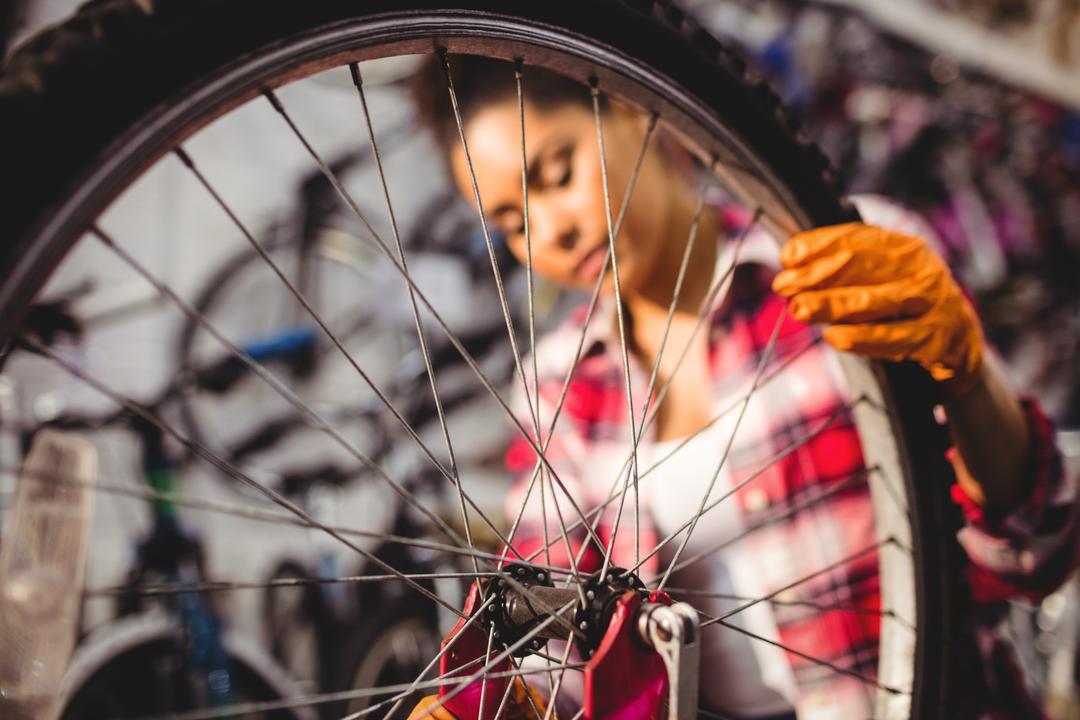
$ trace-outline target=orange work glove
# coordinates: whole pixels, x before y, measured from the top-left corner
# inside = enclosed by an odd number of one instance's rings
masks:
[[[439,696],[436,694],[424,697],[415,707],[407,720],[422,720],[426,719],[435,720],[457,720],[457,718],[444,707],[439,707],[433,710],[429,709],[438,703]]]
[[[515,678],[511,694],[503,713],[500,717],[510,720],[540,720],[546,711],[545,705],[542,699],[535,689],[529,687],[519,678]],[[419,702],[410,715],[408,720],[459,720],[444,707],[439,707],[433,710],[428,709],[438,704],[438,695],[432,695],[424,698]],[[501,702],[501,697],[496,699],[496,703]],[[526,693],[533,699],[531,703]]]
[[[963,392],[974,383],[982,364],[983,342],[978,318],[942,259],[919,238],[859,223],[820,228],[795,235],[783,246],[780,259],[784,269],[773,279],[773,290],[790,299],[789,311],[802,322],[830,324],[823,332],[824,339],[837,349],[886,360],[913,360],[924,366],[937,381],[949,381],[955,392]]]

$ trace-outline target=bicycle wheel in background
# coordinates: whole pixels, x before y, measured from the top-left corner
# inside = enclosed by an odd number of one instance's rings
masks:
[[[199,707],[198,698],[205,693],[196,676],[185,672],[184,661],[186,640],[178,628],[163,616],[143,615],[124,619],[103,629],[74,656],[66,680],[67,687],[58,717],[62,720],[97,720],[101,718],[142,717],[167,712],[179,712]],[[260,651],[237,636],[226,636],[224,640],[229,657],[232,694],[236,702],[263,702],[277,700],[296,694],[289,678]],[[314,720],[316,716],[308,707],[278,710],[247,716],[269,720]]]
[[[355,372],[330,341],[321,337],[320,329],[256,251],[248,249],[229,259],[211,276],[191,304],[199,318],[186,318],[177,342],[179,372],[204,378],[180,396],[180,417],[188,436],[234,463],[263,471],[269,479],[318,465],[331,466],[348,476],[362,473],[355,460],[308,423],[305,416],[240,363],[202,326],[206,320],[288,383],[306,404],[317,407],[355,443],[373,437],[372,422],[378,408],[361,400],[338,394],[336,389]],[[391,348],[403,331],[387,323],[380,324],[370,292],[370,274],[377,262],[359,238],[333,228],[322,228],[310,240],[281,237],[266,246],[272,262],[290,278],[358,361],[370,368],[372,358],[365,356],[365,347]],[[374,379],[384,385],[391,376],[388,367]],[[365,444],[368,455],[379,449]]]
[[[0,113],[6,120],[0,140],[5,165],[11,211],[5,214],[0,264],[11,269],[0,283],[0,338],[9,339],[24,310],[68,250],[88,232],[120,254],[129,238],[113,238],[94,224],[104,209],[147,169],[173,151],[228,211],[228,203],[180,145],[208,124],[263,93],[318,73],[393,55],[436,52],[486,55],[553,69],[657,117],[748,210],[760,210],[761,224],[779,238],[799,229],[852,219],[852,211],[838,196],[821,153],[797,133],[769,88],[750,78],[741,62],[665,2],[598,0],[587,5],[563,0],[507,6],[494,0],[389,2],[270,3],[252,0],[141,3],[112,0],[92,4],[70,22],[42,36],[15,54],[0,85]],[[881,642],[874,677],[859,676],[873,697],[874,715],[883,718],[948,716],[951,663],[949,639],[957,609],[955,560],[940,442],[920,375],[847,357],[843,361],[867,468],[879,549]],[[450,478],[436,439],[414,437],[404,428],[401,443],[414,442]],[[459,532],[443,526],[445,536],[465,544],[479,574],[497,572],[490,558],[476,552]],[[288,104],[272,93],[265,108],[291,123]],[[425,308],[425,327],[434,335],[447,329]],[[394,578],[437,602],[415,579]],[[226,474],[254,486],[237,468],[225,468]],[[291,126],[298,142],[306,142],[301,127]],[[396,255],[386,238],[382,249],[390,259]],[[196,454],[214,459],[205,448],[194,447]],[[339,542],[350,543],[340,532],[330,531]]]
[[[292,587],[268,587],[263,592],[264,627],[267,631],[267,643],[274,658],[287,669],[291,677],[308,691],[304,694],[316,693],[321,685],[320,677],[322,673],[321,636],[330,631],[325,626],[334,622],[319,595],[317,586],[300,584]],[[310,577],[302,566],[292,561],[287,561],[275,568],[270,581],[309,581]]]
[[[438,651],[441,640],[430,605],[410,599],[398,605],[382,608],[373,613],[350,639],[343,651],[334,684],[335,689],[347,692],[352,689],[391,686],[409,684],[418,677],[424,676],[427,666]],[[378,703],[378,697],[359,697],[331,707],[330,716],[337,718],[362,712]],[[410,710],[425,693],[421,690],[403,699],[402,707],[392,717],[396,720],[403,720],[408,717]]]

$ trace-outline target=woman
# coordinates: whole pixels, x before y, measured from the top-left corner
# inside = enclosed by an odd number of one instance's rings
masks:
[[[648,118],[612,100],[602,103],[611,211],[606,206],[592,101],[586,88],[551,73],[530,69],[524,74],[529,240],[533,271],[564,287],[588,290],[607,267],[608,225],[633,178],[632,196],[615,241],[618,279],[609,271],[547,455],[574,501],[585,510],[603,503],[625,470],[630,438],[622,344],[625,339],[634,416],[640,418],[652,368],[657,368],[655,388],[668,388],[638,446],[640,516],[610,504],[596,533],[606,545],[614,534],[612,561],[655,581],[678,559],[668,586],[742,598],[763,596],[823,568],[837,566],[786,595],[844,609],[812,612],[782,595],[731,617],[742,628],[869,677],[875,672],[879,620],[871,612],[879,605],[870,498],[865,483],[852,483],[864,466],[835,359],[819,342],[878,359],[918,361],[938,383],[954,447],[950,454],[959,483],[953,494],[968,520],[959,537],[970,558],[968,577],[974,598],[985,610],[969,630],[983,656],[972,655],[970,685],[959,693],[971,718],[992,710],[1000,717],[1039,716],[1003,669],[1000,653],[988,634],[998,605],[1012,595],[1036,599],[1056,588],[1075,561],[1078,529],[1076,495],[1066,481],[1049,423],[1032,402],[1016,398],[984,344],[977,316],[942,261],[926,243],[932,234],[918,219],[877,198],[854,198],[865,223],[822,228],[789,238],[776,261],[771,239],[739,213],[707,201],[702,210],[688,154],[663,133],[648,146],[637,177],[633,167],[648,131]],[[522,263],[528,260],[521,175],[521,129],[514,68],[500,61],[451,56],[449,64],[469,152],[465,154],[438,57],[418,74],[416,98],[462,194],[474,204],[474,172],[484,213]],[[871,696],[863,682],[726,629],[713,626],[703,633],[701,703],[732,716],[751,718],[840,718],[869,716]],[[529,442],[518,438],[507,453],[508,467],[520,478],[506,501],[511,520],[526,506],[514,545],[525,555],[560,537],[555,502],[568,523],[575,519],[566,499],[529,490],[536,459]],[[578,312],[538,343],[540,428],[548,428],[587,315]],[[734,498],[701,516],[681,549],[682,535],[650,557],[647,551],[696,515],[705,495],[715,501],[730,492]],[[603,551],[577,533],[570,543],[584,570],[596,570]],[[693,597],[695,606],[718,616],[741,601]],[[559,710],[580,696],[568,672]],[[552,562],[567,564],[567,549],[558,541],[547,549]],[[522,397],[519,408],[523,426],[533,427],[532,413]],[[695,332],[701,307],[708,308],[706,330]],[[520,687],[515,711],[529,716]],[[677,284],[679,292],[669,330],[669,309]],[[423,718],[430,697],[413,714]],[[739,401],[753,388],[744,411]]]

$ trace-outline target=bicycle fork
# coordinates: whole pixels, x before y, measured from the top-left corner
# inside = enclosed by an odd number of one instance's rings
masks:
[[[540,649],[547,639],[565,639],[573,631],[578,652],[586,660],[583,718],[589,720],[685,720],[697,717],[698,681],[700,650],[698,614],[687,604],[673,602],[666,593],[646,591],[631,573],[612,567],[603,577],[593,576],[580,589],[552,587],[545,572],[523,566],[507,566],[503,578],[473,583],[466,600],[463,617],[442,642],[441,677],[478,678],[465,686],[443,685],[439,692],[448,710],[463,720],[494,720],[514,668],[507,657],[493,664],[489,660],[503,654],[525,656]],[[489,637],[498,640],[489,653]]]
[[[658,603],[643,604],[637,615],[639,636],[654,649],[664,663],[668,685],[668,720],[689,720],[697,717],[700,658],[699,619],[693,608],[688,603],[673,603],[669,605]]]

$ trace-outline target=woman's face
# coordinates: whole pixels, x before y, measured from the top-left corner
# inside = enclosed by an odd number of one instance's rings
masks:
[[[539,274],[563,286],[591,290],[603,266],[609,235],[594,114],[587,106],[570,102],[551,108],[538,108],[526,102],[524,115],[528,174],[528,213],[533,267]],[[479,107],[466,121],[465,132],[484,210],[490,224],[505,234],[511,251],[524,264],[527,256],[523,202],[520,116],[516,98]],[[660,261],[667,237],[676,185],[680,184],[651,143],[616,242],[620,281],[624,296],[641,291]],[[616,220],[647,130],[648,118],[621,106],[614,106],[602,115],[613,224]],[[465,151],[458,144],[451,152],[451,168],[456,184],[465,197],[475,203]],[[610,272],[604,286],[610,290],[613,281]]]

